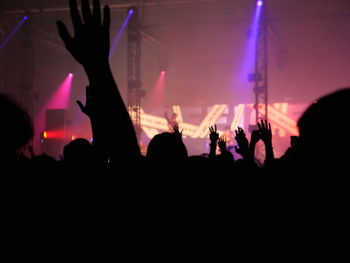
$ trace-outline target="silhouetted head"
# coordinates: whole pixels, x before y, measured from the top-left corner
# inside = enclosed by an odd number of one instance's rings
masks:
[[[89,141],[83,138],[79,138],[72,141],[64,147],[64,152],[63,150],[64,157],[64,161],[68,163],[69,164],[79,164],[84,163],[88,165],[93,161],[93,150],[92,146]]]
[[[0,126],[1,124],[0,133],[0,155],[10,155],[16,152],[21,147],[26,145],[33,136],[33,129],[32,122],[28,114],[15,102],[8,97],[4,95],[0,95]]]
[[[164,161],[183,160],[187,159],[188,155],[187,150],[184,144],[179,136],[173,133],[165,132],[153,137],[148,146],[146,157],[150,160],[155,161]]]
[[[298,125],[300,134],[298,141],[298,147],[300,146],[302,150],[316,158],[329,157],[337,159],[346,157],[349,150],[350,142],[349,140],[350,128],[349,118],[350,114],[350,88],[346,88],[335,92],[320,98],[307,109],[298,121]]]

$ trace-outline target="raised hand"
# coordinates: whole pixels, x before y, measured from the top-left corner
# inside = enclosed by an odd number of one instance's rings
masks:
[[[85,69],[88,73],[103,65],[108,65],[108,60],[110,44],[109,30],[110,24],[110,11],[108,6],[105,6],[103,12],[103,22],[101,22],[100,0],[93,0],[93,8],[92,13],[89,4],[89,0],[82,0],[82,9],[81,7],[82,19],[79,13],[76,0],[70,0],[71,17],[74,30],[74,37],[71,36],[65,24],[61,21],[57,21],[57,25],[60,37],[61,37],[67,49],[71,54]]]
[[[109,59],[110,37],[109,33],[110,21],[110,11],[108,6],[104,7],[102,20],[100,4],[100,0],[93,0],[93,7],[91,10],[89,0],[82,0],[81,11],[78,10],[77,4],[77,0],[70,0],[70,8],[71,16],[74,32],[74,37],[69,33],[67,27],[62,21],[58,21],[57,24],[59,33],[67,49],[71,54],[85,69],[89,82],[89,87],[87,90],[87,97],[85,107],[79,100],[78,104],[81,110],[90,117],[95,149],[99,156],[102,156],[101,160],[105,160],[109,159],[111,163],[124,163],[124,161],[137,160],[140,156],[140,151],[136,134],[129,114],[121,96],[117,85],[114,79],[109,63]]]
[[[260,135],[260,139],[265,143],[272,144],[272,137],[271,124],[266,121],[268,120],[261,120],[261,124],[257,123],[259,130]]]
[[[265,146],[266,155],[264,165],[266,166],[270,164],[274,159],[274,155],[272,143],[272,137],[271,124],[266,121],[268,120],[261,120],[261,121],[260,125],[258,122],[258,126],[261,140],[264,142]]]
[[[180,133],[178,125],[174,125],[173,128],[174,133],[173,131],[173,133],[180,139],[182,139],[182,134],[183,130],[182,129]]]
[[[251,134],[251,137],[250,144],[256,144],[260,139],[260,131],[258,130],[253,130]]]
[[[217,132],[217,127],[215,124],[214,126],[210,126],[209,129],[210,132],[209,137],[212,144],[216,144],[219,138],[219,134]]]
[[[219,138],[218,143],[219,149],[220,147],[221,152],[223,152],[227,151],[226,141],[225,138]]]
[[[244,158],[246,158],[248,154],[249,150],[249,143],[244,131],[241,127],[238,127],[236,131],[235,129],[235,134],[236,134],[235,138],[238,144],[239,145],[235,147],[236,152],[242,156]]]
[[[219,134],[217,132],[217,126],[215,125],[209,127],[210,135],[209,133],[210,143],[210,149],[209,158],[214,159],[216,156],[216,150],[217,142],[219,138]]]
[[[92,119],[94,110],[93,107],[93,98],[91,89],[88,85],[86,88],[86,100],[85,107],[80,100],[76,101],[76,102],[80,108],[83,113]]]

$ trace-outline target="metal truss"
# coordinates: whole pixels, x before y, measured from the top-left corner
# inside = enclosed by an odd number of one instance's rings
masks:
[[[267,5],[267,1],[265,1],[261,11],[261,17],[259,22],[258,31],[257,43],[256,48],[255,67],[254,82],[254,89],[255,101],[254,105],[255,111],[255,118],[256,124],[262,120],[268,120],[268,28]],[[257,145],[255,155],[258,162],[262,165],[262,161],[265,157],[264,147]]]
[[[129,113],[134,125],[136,134],[138,138],[140,138],[141,130],[141,98],[145,96],[145,91],[141,87],[141,45],[142,37],[140,31],[140,25],[138,7],[132,6],[127,10],[133,9],[133,14],[130,18],[128,25],[127,32],[127,76],[128,80],[127,97],[127,105]]]

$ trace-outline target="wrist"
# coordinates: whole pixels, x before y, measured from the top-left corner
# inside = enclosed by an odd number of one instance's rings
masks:
[[[105,79],[106,77],[107,76],[112,75],[111,69],[108,61],[104,62],[102,62],[91,65],[83,65],[85,71],[89,80],[90,84],[96,80]]]
[[[272,148],[272,142],[270,141],[264,141],[265,146],[268,147]]]

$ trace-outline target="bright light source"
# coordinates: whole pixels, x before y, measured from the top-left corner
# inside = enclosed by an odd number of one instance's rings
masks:
[[[130,15],[134,13],[134,10],[132,9],[130,9],[129,12]]]
[[[74,76],[73,73],[69,73],[69,75],[68,76],[72,78]]]
[[[47,137],[47,132],[45,130],[43,133],[43,138],[46,139]]]
[[[263,5],[264,1],[263,3],[263,0],[258,0],[257,2],[257,6],[259,6],[259,7]]]
[[[167,72],[163,70],[162,69],[161,74],[165,74]]]
[[[74,135],[72,135],[71,138],[72,141],[76,139],[76,136]]]
[[[27,20],[28,18],[28,16],[26,16],[25,15],[24,20]]]

